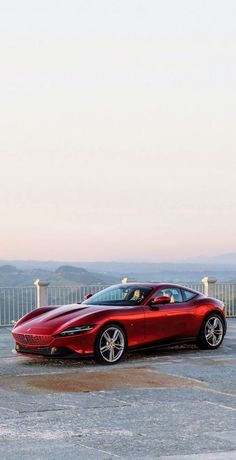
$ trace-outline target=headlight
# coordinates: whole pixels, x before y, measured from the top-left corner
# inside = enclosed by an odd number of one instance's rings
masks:
[[[69,328],[54,336],[55,337],[60,337],[74,335],[79,334],[83,332],[91,330],[95,326],[91,325],[87,325],[83,326],[77,326]]]

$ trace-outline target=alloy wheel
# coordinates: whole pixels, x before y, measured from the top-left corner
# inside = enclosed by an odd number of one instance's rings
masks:
[[[211,316],[207,321],[205,325],[205,339],[207,343],[210,347],[217,347],[218,345],[222,340],[222,338],[224,334],[224,330],[223,325],[221,319],[217,316]]]
[[[99,349],[102,359],[108,363],[114,363],[120,359],[124,352],[125,348],[125,337],[123,331],[119,328],[115,326],[111,326],[104,330],[100,338],[99,345]]]

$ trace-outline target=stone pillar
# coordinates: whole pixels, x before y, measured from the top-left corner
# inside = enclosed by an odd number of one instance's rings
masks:
[[[47,281],[39,280],[39,279],[35,281],[34,284],[36,288],[36,304],[37,308],[45,306],[48,306],[48,290],[49,282]]]
[[[124,277],[121,282],[123,283],[121,284],[125,284],[128,283],[128,278],[126,277]]]
[[[207,277],[207,276],[203,278],[202,281],[204,285],[204,292],[206,296],[213,297],[215,298],[216,296],[216,285],[217,279],[213,277]]]
[[[121,281],[122,284],[125,284],[133,282],[135,283],[137,281],[134,279],[129,279],[126,277],[124,277]]]

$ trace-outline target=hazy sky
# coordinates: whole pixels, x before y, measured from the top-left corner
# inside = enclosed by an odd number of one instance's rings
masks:
[[[236,250],[236,0],[0,0],[0,142],[1,176],[0,199],[0,258],[86,260],[140,259],[153,261],[182,259],[192,255],[213,255]]]

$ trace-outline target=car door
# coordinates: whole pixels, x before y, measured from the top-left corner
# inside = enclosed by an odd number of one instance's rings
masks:
[[[184,301],[185,299],[180,288],[175,288],[167,286],[160,289],[154,294],[154,297],[164,296],[168,294],[171,298],[171,302],[167,304],[160,304],[152,306],[149,301],[149,305],[145,305],[145,343],[153,343],[161,341],[174,341],[183,338],[191,337],[191,333],[194,314],[194,307],[193,302]]]

